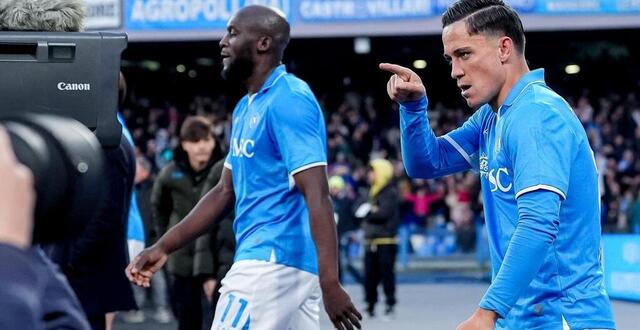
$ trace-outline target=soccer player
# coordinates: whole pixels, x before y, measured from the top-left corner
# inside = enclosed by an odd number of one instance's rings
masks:
[[[326,175],[326,137],[323,117],[318,103],[307,84],[286,71],[281,62],[289,37],[290,27],[283,14],[263,6],[248,6],[237,12],[229,21],[226,34],[220,42],[224,79],[243,81],[249,92],[234,109],[230,151],[219,183],[205,195],[190,213],[155,244],[133,260],[127,269],[128,277],[139,285],[148,286],[150,276],[164,264],[169,254],[207,230],[235,202],[235,229],[237,246],[234,265],[224,279],[212,329],[267,329],[278,330],[293,329],[308,330],[319,329],[319,303],[322,297],[328,315],[337,329],[359,329],[361,316],[338,281],[336,231]]]
[[[441,137],[436,137],[428,121],[426,91],[419,77],[408,68],[382,63],[380,68],[393,73],[386,88],[391,99],[400,103],[402,155],[410,177],[432,178],[474,168],[480,173],[493,270],[493,281],[474,314],[458,326],[459,330],[508,329],[614,329],[615,325],[609,300],[604,288],[600,244],[599,200],[595,162],[584,129],[565,100],[545,84],[543,69],[530,71],[524,55],[525,41],[522,24],[516,12],[500,0],[462,0],[453,4],[442,17],[444,56],[451,64],[451,77],[455,79],[467,104],[476,111],[461,127]]]

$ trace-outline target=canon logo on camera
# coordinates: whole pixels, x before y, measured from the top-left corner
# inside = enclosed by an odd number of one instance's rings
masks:
[[[79,91],[90,90],[92,86],[88,83],[70,83],[60,82],[57,84],[57,88],[62,91]]]

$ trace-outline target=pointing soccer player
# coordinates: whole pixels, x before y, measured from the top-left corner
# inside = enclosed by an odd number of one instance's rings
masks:
[[[543,69],[530,71],[524,55],[525,41],[522,23],[516,12],[501,0],[462,0],[453,4],[442,17],[444,55],[451,65],[451,77],[455,79],[467,104],[476,111],[461,127],[441,137],[436,137],[428,121],[426,91],[419,77],[409,69],[384,62],[380,68],[393,74],[387,85],[389,97],[400,104],[402,154],[408,175],[418,178],[432,178],[470,169],[480,172],[485,216],[489,238],[493,275],[493,281],[474,314],[458,326],[459,330],[509,329],[614,329],[615,325],[609,300],[604,285],[601,258],[598,184],[595,162],[583,127],[565,100],[545,84]]]
[[[290,26],[283,14],[267,7],[249,6],[238,11],[229,21],[226,34],[220,42],[224,78],[243,82],[249,93],[240,100],[234,110],[230,149],[220,181],[179,224],[175,226],[156,243],[133,260],[127,269],[128,277],[138,285],[148,286],[151,275],[162,267],[170,253],[203,233],[235,203],[234,229],[237,242],[235,262],[224,279],[212,329],[267,329],[278,330],[293,329],[308,330],[319,329],[319,303],[322,298],[327,313],[337,329],[360,329],[361,316],[338,281],[337,248],[336,232],[326,174],[326,137],[324,121],[318,102],[307,84],[287,71],[282,63],[283,53],[289,41]]]

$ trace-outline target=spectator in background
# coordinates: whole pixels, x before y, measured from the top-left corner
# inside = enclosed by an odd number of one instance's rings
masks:
[[[152,193],[152,203],[159,233],[163,234],[187,215],[200,199],[203,188],[207,182],[213,164],[222,158],[217,141],[213,138],[211,123],[203,117],[194,116],[186,118],[180,130],[180,146],[175,153],[175,159],[162,169],[155,182]],[[193,242],[173,253],[168,260],[168,271],[170,275],[171,299],[174,314],[178,321],[180,330],[200,330],[203,326],[203,318],[211,309],[209,304],[216,284],[213,272],[213,258],[208,247],[209,237],[205,234]]]
[[[353,232],[359,227],[354,216],[352,207],[354,200],[348,190],[349,188],[341,176],[335,175],[330,177],[328,182],[330,195],[334,206],[335,219],[337,223],[337,231],[339,246],[338,264],[339,268],[339,277],[342,284],[344,280],[344,270],[348,271],[357,282],[362,282],[361,276],[356,269],[352,266],[349,253],[349,247],[352,241]]]
[[[413,211],[417,219],[420,226],[429,227],[428,218],[430,215],[431,204],[442,199],[445,195],[443,193],[438,191],[434,192],[430,191],[429,185],[423,180],[414,180],[415,184],[415,193],[408,191],[403,194],[404,201],[411,202]]]
[[[628,210],[628,214],[627,214],[630,230],[633,233],[640,234],[640,193],[636,192],[636,197],[631,204]]]
[[[394,168],[388,160],[382,159],[375,159],[370,162],[370,167],[367,174],[367,180],[370,185],[369,193],[370,213],[364,218],[363,226],[365,237],[365,292],[367,305],[367,313],[371,316],[375,316],[375,306],[378,300],[378,285],[382,283],[386,300],[385,316],[391,316],[394,312],[394,307],[396,303],[395,288],[395,263],[397,251],[397,233],[400,222],[399,215],[399,207],[400,201],[396,184],[393,179]]]
[[[134,187],[138,205],[144,226],[145,234],[144,233],[146,247],[153,245],[159,237],[157,225],[153,218],[153,208],[151,204],[151,195],[153,184],[152,165],[145,156],[141,155],[136,157],[136,175],[134,181],[135,185]],[[162,271],[155,274],[151,279],[151,286],[146,294],[150,295],[155,311],[152,317],[159,323],[170,323],[172,316],[169,307],[166,272]]]

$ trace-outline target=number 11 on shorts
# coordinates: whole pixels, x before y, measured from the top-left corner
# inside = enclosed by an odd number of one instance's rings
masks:
[[[220,322],[222,324],[224,324],[228,317],[231,321],[231,329],[236,329],[238,325],[241,320],[246,308],[248,304],[247,300],[242,298],[238,299],[238,303],[234,305],[235,299],[236,301],[236,296],[232,294],[228,294],[228,302],[223,312]],[[231,310],[235,308],[238,304],[239,305],[237,310],[235,314],[235,317],[231,318],[230,315]]]

